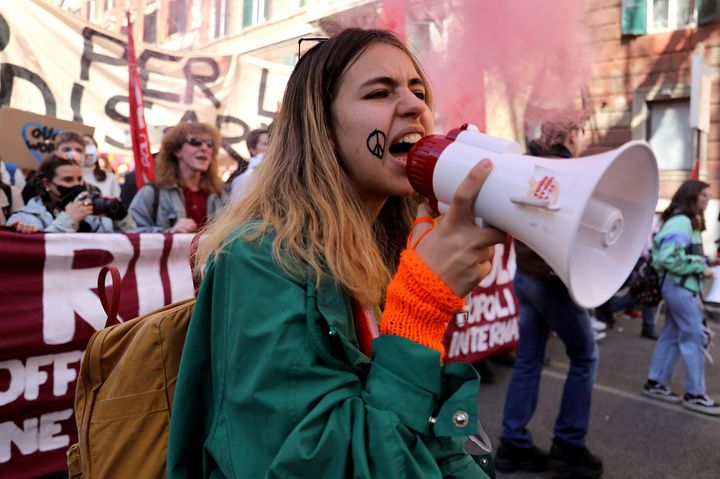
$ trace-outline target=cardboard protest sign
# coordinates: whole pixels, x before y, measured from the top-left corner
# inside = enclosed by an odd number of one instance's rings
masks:
[[[54,150],[56,135],[64,131],[72,131],[93,136],[94,128],[76,122],[72,122],[8,107],[1,107],[0,112],[0,131],[2,131],[2,141],[0,141],[0,157],[5,161],[16,164],[19,168],[35,169],[42,160]]]

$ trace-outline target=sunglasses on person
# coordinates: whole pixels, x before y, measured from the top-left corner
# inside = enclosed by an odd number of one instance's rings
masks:
[[[199,147],[203,145],[203,144],[207,145],[207,147],[211,149],[214,148],[215,144],[213,140],[204,140],[200,138],[194,137],[191,138],[186,140],[185,143],[189,144],[194,147]]]

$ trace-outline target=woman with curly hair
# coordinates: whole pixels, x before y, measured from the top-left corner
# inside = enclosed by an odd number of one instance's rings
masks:
[[[192,122],[182,122],[167,132],[163,138],[160,152],[155,159],[155,183],[146,185],[138,191],[130,205],[130,211],[141,232],[193,233],[222,212],[227,201],[227,195],[224,189],[224,184],[218,174],[218,153],[220,145],[220,137],[217,128],[204,123]]]

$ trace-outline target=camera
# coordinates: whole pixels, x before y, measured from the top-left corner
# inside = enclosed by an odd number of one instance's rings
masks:
[[[114,220],[121,220],[128,214],[127,210],[123,203],[118,198],[105,198],[101,196],[99,191],[95,190],[88,191],[88,200],[92,203],[94,215],[102,215]]]

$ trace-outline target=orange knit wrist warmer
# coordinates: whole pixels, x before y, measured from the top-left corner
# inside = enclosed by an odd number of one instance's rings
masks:
[[[422,260],[413,249],[403,251],[401,256],[398,270],[387,289],[385,308],[380,323],[380,333],[400,336],[428,347],[434,349],[444,356],[444,348],[442,342],[447,323],[455,312],[463,309],[464,304],[463,299],[455,295]]]

